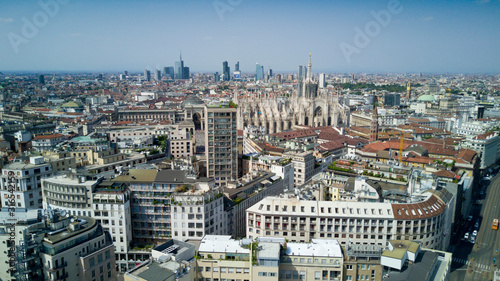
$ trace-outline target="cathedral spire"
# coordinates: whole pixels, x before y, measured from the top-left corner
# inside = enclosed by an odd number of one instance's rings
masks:
[[[307,74],[307,78],[308,80],[312,80],[312,73],[311,69],[312,69],[311,57],[311,53],[310,52],[309,57],[308,70]]]

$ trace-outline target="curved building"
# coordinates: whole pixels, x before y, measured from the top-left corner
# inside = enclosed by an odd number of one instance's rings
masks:
[[[452,209],[448,206],[452,206],[453,197],[446,191],[432,191],[425,193],[418,202],[405,204],[385,203],[335,201],[318,201],[300,200],[295,198],[267,197],[247,210],[247,238],[280,236],[294,242],[306,242],[316,238],[328,238],[337,239],[340,243],[375,244],[386,246],[389,240],[405,240],[420,241],[423,247],[434,249],[446,249],[449,243],[451,225]]]

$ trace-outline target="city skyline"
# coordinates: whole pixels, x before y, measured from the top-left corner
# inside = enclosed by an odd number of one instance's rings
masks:
[[[307,63],[307,53],[312,52],[315,72],[362,72],[393,73],[400,72],[449,73],[500,73],[500,60],[495,51],[500,42],[496,34],[499,21],[496,17],[500,9],[499,1],[474,1],[463,3],[436,3],[429,1],[386,1],[374,3],[366,1],[339,2],[317,1],[309,2],[287,1],[268,2],[228,1],[219,0],[201,3],[190,1],[180,3],[152,1],[147,3],[123,2],[86,2],[46,0],[40,2],[30,1],[31,5],[10,1],[6,2],[0,14],[0,48],[2,64],[0,71],[138,71],[145,69],[161,69],[165,66],[173,66],[181,50],[186,64],[190,66],[192,72],[214,72],[219,70],[221,62],[226,61],[231,65],[239,60],[243,74],[253,72],[257,62],[278,72],[296,72],[297,66]]]

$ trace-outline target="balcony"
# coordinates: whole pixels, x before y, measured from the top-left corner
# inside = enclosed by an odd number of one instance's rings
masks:
[[[59,277],[53,277],[55,278],[51,280],[57,281],[61,280],[61,281],[67,278],[68,278],[68,273],[66,272],[63,274],[59,275]]]
[[[59,264],[59,265],[52,268],[51,268],[46,269],[50,272],[53,272],[58,270],[67,266],[67,262],[65,260],[64,262]]]

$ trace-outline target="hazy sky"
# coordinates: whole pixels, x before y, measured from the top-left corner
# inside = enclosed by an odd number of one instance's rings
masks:
[[[136,71],[173,66],[181,51],[185,64],[193,72],[221,72],[223,60],[228,60],[232,72],[236,61],[240,61],[240,67],[243,72],[254,72],[257,62],[276,71],[296,71],[298,65],[305,65],[311,52],[314,72],[326,71],[341,72],[479,72],[500,73],[500,1],[429,1],[425,0],[377,1],[295,1],[213,0],[201,1],[185,0],[181,1],[77,0],[2,0],[0,4],[0,71],[18,70],[37,71]]]

